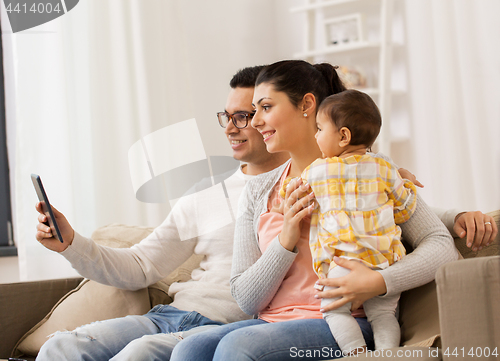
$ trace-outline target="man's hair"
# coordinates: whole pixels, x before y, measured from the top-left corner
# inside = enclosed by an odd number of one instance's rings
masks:
[[[351,140],[350,145],[364,145],[370,148],[379,134],[382,123],[380,112],[377,106],[370,96],[365,93],[356,90],[350,89],[327,97],[320,105],[318,112],[329,117],[339,131],[343,127],[349,128],[351,134]]]
[[[246,88],[251,88],[255,87],[255,83],[258,75],[265,66],[263,65],[259,66],[247,67],[239,70],[233,77],[230,82],[230,87],[234,89],[239,87]]]

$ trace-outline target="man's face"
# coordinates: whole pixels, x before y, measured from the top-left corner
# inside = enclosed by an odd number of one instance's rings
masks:
[[[247,127],[240,129],[236,128],[231,120],[224,130],[232,148],[233,152],[233,157],[237,160],[249,163],[257,163],[264,162],[272,156],[268,153],[262,136],[257,130],[252,127],[249,120]],[[253,113],[252,103],[254,88],[235,88],[230,91],[227,100],[225,110],[228,114],[233,114],[237,112],[244,112]]]

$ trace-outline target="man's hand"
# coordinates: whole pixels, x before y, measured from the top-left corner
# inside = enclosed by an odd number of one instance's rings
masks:
[[[333,302],[323,308],[321,312],[325,312],[336,309],[350,302],[352,303],[351,310],[353,311],[357,309],[367,300],[373,297],[383,294],[387,292],[385,281],[380,273],[369,268],[360,262],[353,260],[347,260],[343,258],[334,257],[334,262],[340,266],[352,270],[349,274],[343,277],[335,278],[330,278],[320,279],[317,284],[338,288],[316,293],[315,298],[334,298],[341,297],[340,299]]]
[[[490,245],[498,234],[498,228],[494,219],[490,216],[486,215],[479,211],[473,212],[464,212],[460,213],[455,217],[454,230],[457,235],[461,238],[467,236],[467,247],[472,248],[473,252],[480,250],[484,247]]]
[[[39,222],[37,226],[36,239],[44,246],[52,251],[61,252],[65,250],[72,243],[74,236],[74,231],[64,215],[52,206],[54,216],[64,242],[62,243],[52,235],[50,227],[43,223],[47,222],[47,218],[43,212],[40,201],[36,205],[36,209],[39,213],[38,218]]]
[[[415,175],[406,169],[402,168],[399,168],[398,171],[401,177],[410,181],[415,185],[423,189],[424,185],[418,181]]]

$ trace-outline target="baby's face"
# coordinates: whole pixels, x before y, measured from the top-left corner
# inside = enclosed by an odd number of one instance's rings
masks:
[[[327,115],[322,112],[318,112],[316,119],[317,131],[315,137],[318,145],[324,157],[334,157],[338,156],[342,153],[342,149],[340,146],[341,136],[338,130],[332,121]]]

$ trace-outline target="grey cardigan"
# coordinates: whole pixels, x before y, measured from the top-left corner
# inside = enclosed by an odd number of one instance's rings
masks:
[[[267,203],[271,192],[278,182],[285,168],[290,161],[269,172],[255,177],[247,183],[239,200],[238,215],[236,223],[231,278],[231,292],[241,309],[249,315],[257,314],[266,307],[275,295],[291,265],[294,261],[297,253],[286,250],[280,243],[278,237],[273,240],[264,253],[260,250],[258,242],[258,228],[260,215],[267,212]],[[417,208],[410,220],[400,225],[404,238],[415,250],[390,267],[380,271],[385,281],[387,288],[387,295],[393,295],[414,288],[432,281],[438,268],[443,264],[458,259],[458,253],[454,245],[453,239],[445,226],[424,202],[421,197],[417,196]]]

